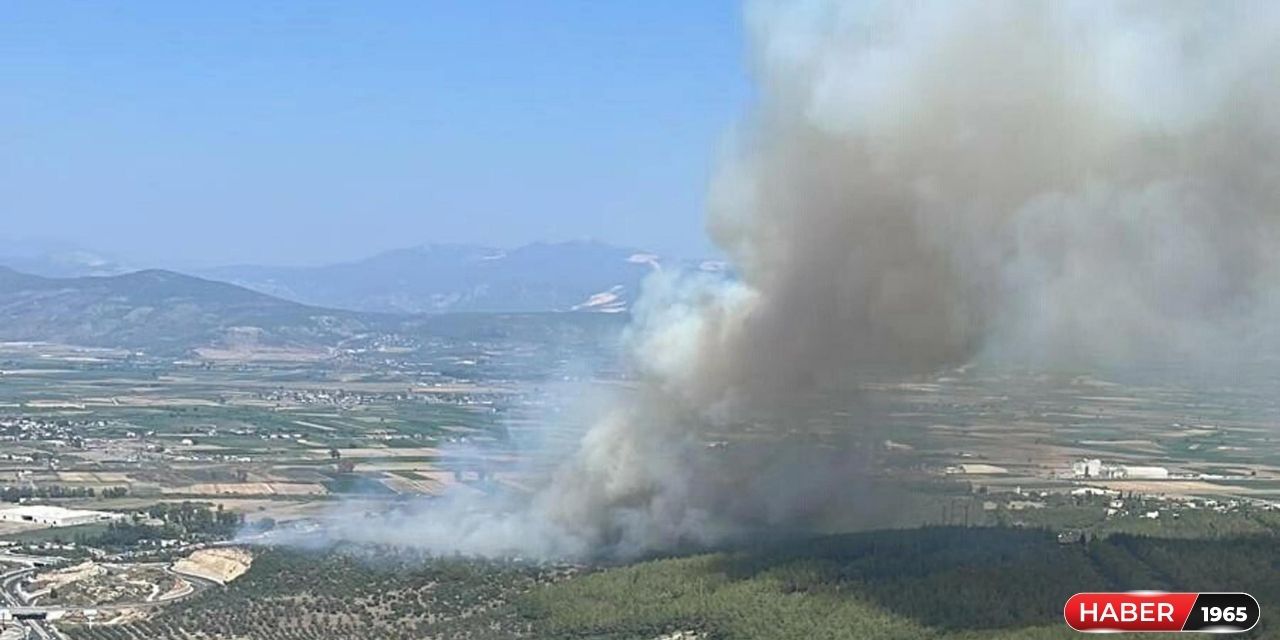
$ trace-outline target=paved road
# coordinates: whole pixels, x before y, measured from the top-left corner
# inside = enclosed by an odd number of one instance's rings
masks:
[[[20,565],[19,567],[0,574],[0,603],[25,612],[42,613],[65,612],[79,607],[51,606],[34,606],[23,603],[18,594],[18,585],[20,581],[40,567],[64,561],[60,558],[46,558],[31,556],[18,556],[0,553],[0,562],[7,562]],[[193,587],[190,592],[177,597],[162,601],[127,603],[118,603],[91,608],[101,611],[146,608],[161,606],[187,598],[212,586],[218,586],[217,582],[200,577],[177,573],[170,568],[165,568],[166,573],[187,581]],[[21,623],[28,628],[32,637],[44,640],[61,640],[65,637],[48,621],[28,620]]]
[[[27,628],[29,636],[46,640],[58,640],[62,636],[56,632],[48,622],[36,620],[25,620],[18,623]],[[21,605],[8,589],[4,589],[0,596],[5,604],[15,608],[27,609]],[[11,574],[4,574],[5,579],[9,581]],[[19,578],[25,572],[17,572]]]
[[[36,567],[61,562],[62,558],[48,558],[6,553],[0,553],[0,561],[12,564],[19,564],[23,567],[0,574],[0,601],[12,607],[26,609],[10,589],[22,578],[35,571]],[[27,628],[29,637],[38,638],[42,640],[59,640],[63,637],[47,621],[27,620],[19,623]]]
[[[0,551],[0,562],[19,563],[33,565],[43,565],[56,564],[65,561],[63,558],[54,556],[37,556],[6,551]]]
[[[58,611],[69,612],[85,609],[93,609],[97,611],[110,611],[130,609],[151,608],[170,604],[190,597],[212,586],[219,586],[217,582],[184,574],[180,574],[166,570],[171,575],[182,578],[192,585],[192,591],[179,596],[164,600],[133,602],[123,602],[97,606],[85,607],[57,605],[53,606],[18,604],[13,592],[6,588],[5,595],[7,600],[24,611],[49,613]]]

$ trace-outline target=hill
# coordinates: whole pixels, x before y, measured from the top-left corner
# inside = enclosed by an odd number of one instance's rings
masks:
[[[387,321],[348,312],[321,309],[283,300],[232,285],[159,270],[146,270],[116,276],[53,278],[31,275],[0,267],[0,341],[43,341],[92,346],[122,347],[167,352],[228,343],[236,340],[275,345],[335,345],[348,338],[368,331]]]
[[[591,311],[614,313],[624,312],[639,291],[641,281],[661,264],[658,256],[639,250],[586,241],[555,243],[536,243],[510,250],[468,245],[431,245],[387,252],[356,262],[313,267],[232,266],[201,271],[200,275],[230,282],[268,294],[313,305],[362,311],[402,313]]]
[[[247,355],[289,348],[309,357],[333,356],[338,349],[358,352],[388,346],[411,351],[440,340],[558,345],[590,345],[616,333],[625,318],[578,313],[466,313],[423,315],[373,313],[331,309],[289,301],[234,285],[162,270],[145,270],[122,275],[63,278],[40,277],[0,266],[0,341],[26,341],[138,350],[153,354],[177,355],[210,348]]]

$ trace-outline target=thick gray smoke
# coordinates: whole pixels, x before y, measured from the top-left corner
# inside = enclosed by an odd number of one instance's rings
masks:
[[[501,513],[457,503],[409,517],[399,535],[435,549],[546,554],[625,553],[719,539],[745,522],[779,523],[798,512],[797,493],[775,492],[748,477],[792,461],[759,458],[757,467],[730,469],[698,461],[708,439],[750,426],[759,416],[802,418],[815,390],[839,384],[862,371],[924,372],[985,357],[1049,362],[1150,357],[1199,357],[1247,342],[1273,313],[1280,226],[1280,4],[1260,2],[815,2],[750,4],[746,12],[759,88],[758,103],[735,135],[712,190],[709,229],[741,276],[732,282],[666,274],[649,283],[629,337],[638,383],[584,437],[546,486],[519,508]]]

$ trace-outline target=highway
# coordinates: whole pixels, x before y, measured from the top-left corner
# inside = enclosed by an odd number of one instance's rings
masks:
[[[61,558],[46,558],[5,553],[0,553],[0,562],[23,565],[21,568],[10,570],[0,575],[0,597],[4,604],[14,609],[26,609],[11,589],[25,576],[35,571],[37,567],[63,561]],[[46,621],[32,620],[26,620],[16,623],[26,627],[28,631],[28,637],[38,638],[42,640],[60,640],[64,637]]]
[[[63,606],[34,606],[23,602],[19,594],[18,585],[26,577],[41,567],[65,562],[64,558],[21,555],[0,551],[0,570],[6,565],[17,565],[17,567],[0,573],[0,607],[23,612],[52,614],[77,609]],[[192,587],[190,591],[169,599],[134,603],[117,603],[93,608],[99,611],[156,607],[184,599],[219,583],[202,577],[179,573],[167,568],[166,573],[184,580]],[[16,623],[24,625],[28,629],[29,637],[44,640],[62,640],[66,637],[58,631],[50,621],[26,620]]]

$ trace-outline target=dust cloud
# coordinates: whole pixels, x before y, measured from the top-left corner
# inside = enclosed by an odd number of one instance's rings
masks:
[[[345,537],[413,544],[440,551],[547,556],[598,554],[625,556],[686,544],[711,544],[755,524],[776,525],[807,517],[811,501],[858,471],[858,458],[816,460],[783,450],[730,464],[705,462],[708,444],[768,420],[787,427],[826,407],[812,398],[867,371],[914,374],[984,359],[1086,363],[1149,357],[1206,358],[1257,349],[1275,309],[1280,201],[1280,5],[1258,2],[983,2],[758,2],[745,8],[759,98],[730,137],[710,193],[708,230],[734,266],[735,279],[663,273],[648,282],[627,335],[635,388],[619,397],[533,495],[502,506],[457,499],[428,504],[385,527],[336,533]]]

